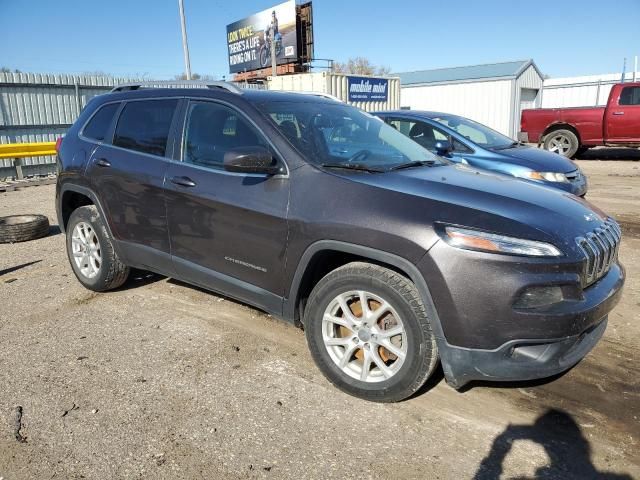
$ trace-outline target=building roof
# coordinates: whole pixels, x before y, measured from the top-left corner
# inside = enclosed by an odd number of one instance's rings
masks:
[[[438,83],[454,83],[465,82],[484,79],[509,79],[516,78],[532,64],[541,77],[542,76],[532,59],[525,60],[457,67],[396,73],[395,75],[399,76],[402,85]]]

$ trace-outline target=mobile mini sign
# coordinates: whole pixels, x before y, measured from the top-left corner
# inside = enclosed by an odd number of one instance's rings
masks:
[[[389,84],[388,79],[364,77],[360,77],[348,76],[348,100],[351,102],[386,102],[388,98],[388,88]]]
[[[230,74],[261,69],[272,65],[271,49],[275,48],[277,65],[298,62],[296,0],[290,0],[228,25],[227,30],[228,53]]]

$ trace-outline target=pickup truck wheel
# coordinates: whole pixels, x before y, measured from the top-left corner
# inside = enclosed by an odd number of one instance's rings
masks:
[[[84,287],[94,291],[105,291],[119,287],[125,282],[129,274],[129,268],[121,262],[116,253],[107,229],[95,206],[91,205],[78,208],[71,215],[66,229],[67,243],[67,252],[70,264],[77,278]]]
[[[553,131],[546,136],[544,140],[544,148],[549,151],[562,155],[568,158],[572,158],[577,152],[580,146],[578,138],[572,131],[563,129]]]
[[[395,402],[409,397],[421,387],[436,367],[438,356],[435,340],[424,305],[414,284],[403,276],[393,271],[373,264],[354,262],[334,270],[318,282],[311,294],[305,310],[304,321],[306,338],[314,361],[328,380],[345,392],[367,400],[379,402]]]

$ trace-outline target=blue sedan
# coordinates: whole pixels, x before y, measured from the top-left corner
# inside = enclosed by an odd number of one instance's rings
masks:
[[[480,168],[518,177],[528,181],[560,189],[583,197],[587,191],[587,180],[577,165],[567,158],[548,151],[525,145],[501,134],[479,123],[457,115],[435,112],[399,110],[395,111],[374,112],[378,117],[429,150],[456,162],[465,163]]]

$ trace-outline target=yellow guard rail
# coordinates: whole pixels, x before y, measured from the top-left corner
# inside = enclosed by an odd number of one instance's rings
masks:
[[[37,143],[20,143],[0,144],[0,159],[13,158],[21,158],[39,156],[55,155],[56,153],[55,148],[56,142],[39,142]]]

